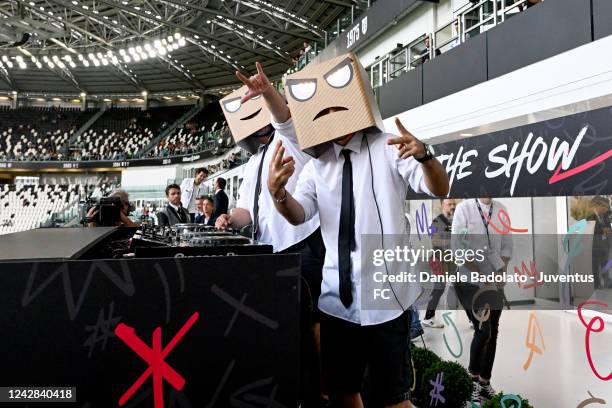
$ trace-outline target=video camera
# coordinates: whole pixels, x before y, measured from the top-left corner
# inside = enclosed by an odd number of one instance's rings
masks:
[[[97,226],[115,226],[119,224],[121,219],[120,215],[123,204],[120,196],[112,196],[110,197],[102,197],[98,199],[94,197],[88,197],[86,200],[79,203],[79,217],[81,224],[86,225],[90,223],[95,222]],[[91,208],[95,208],[97,211],[93,217],[89,217],[88,214]],[[134,210],[132,203],[129,204],[128,214]]]

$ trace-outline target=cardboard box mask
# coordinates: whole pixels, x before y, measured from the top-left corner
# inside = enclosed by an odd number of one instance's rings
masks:
[[[352,52],[318,64],[312,64],[300,71],[284,78],[285,91],[301,149],[310,154],[317,157],[330,146],[328,142],[357,131],[374,128],[381,132],[385,128],[366,72]],[[335,108],[336,112],[331,112],[329,108]]]
[[[247,94],[247,87],[243,86],[220,100],[221,106],[234,140],[237,145],[253,154],[256,153],[260,141],[253,137],[249,137],[254,133],[270,124],[271,122],[271,115],[262,95],[251,99],[243,104],[240,102],[242,97]]]

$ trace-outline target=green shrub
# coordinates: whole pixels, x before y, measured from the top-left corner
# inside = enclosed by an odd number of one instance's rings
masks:
[[[416,402],[419,401],[423,401],[422,387],[421,387],[423,375],[427,369],[436,363],[441,362],[441,358],[431,351],[430,350],[415,346],[412,343],[411,348],[411,354],[414,373],[416,375],[416,379],[413,378],[413,382],[416,386],[412,392],[412,400]]]
[[[440,394],[444,397],[445,402],[438,401],[437,407],[449,407],[456,408],[465,406],[465,402],[469,400],[472,392],[473,385],[471,377],[465,368],[458,363],[446,361],[441,361],[435,363],[426,369],[422,379],[421,387],[422,402],[430,403],[430,392],[433,388],[430,382],[430,380],[435,382],[438,374],[443,372],[442,381],[443,389]]]
[[[502,397],[507,394],[501,392],[494,397],[494,398],[490,400],[485,402],[482,406],[482,408],[498,408],[502,407],[501,402]],[[518,403],[514,399],[510,399],[505,401],[505,408],[518,408]],[[528,400],[523,398],[519,395],[517,395],[521,400],[521,408],[535,408],[531,405],[530,405]]]

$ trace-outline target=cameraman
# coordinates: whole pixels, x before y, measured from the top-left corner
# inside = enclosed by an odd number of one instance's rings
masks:
[[[139,226],[135,223],[128,217],[130,210],[129,196],[127,192],[119,189],[114,191],[109,197],[119,197],[121,200],[122,206],[119,213],[120,218],[116,226],[134,227]],[[88,211],[87,216],[90,219],[95,220],[88,223],[88,227],[98,227],[98,219],[99,207],[95,206]]]

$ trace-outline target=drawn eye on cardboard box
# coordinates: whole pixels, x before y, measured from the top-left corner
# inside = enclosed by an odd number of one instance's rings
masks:
[[[244,103],[240,103],[242,98],[248,91],[245,85],[220,100],[221,107],[235,142],[239,146],[253,154],[255,154],[259,145],[259,140],[249,136],[271,124],[271,114],[262,96],[260,95],[249,100]]]
[[[353,53],[348,53],[317,64],[310,64],[300,71],[284,78],[285,93],[290,108],[300,147],[304,151],[316,158],[329,147],[329,142],[346,135],[361,130],[370,130],[385,131],[382,120],[367,73]]]

